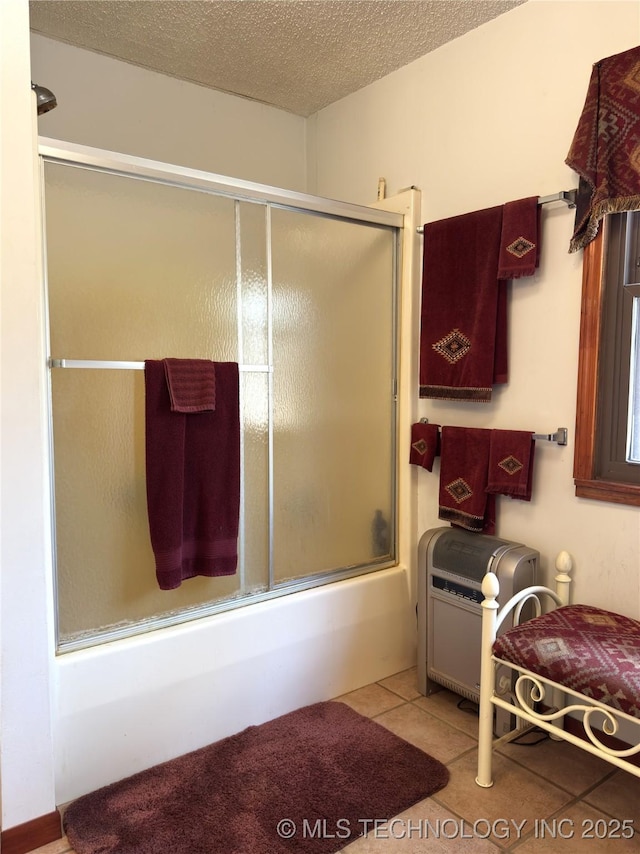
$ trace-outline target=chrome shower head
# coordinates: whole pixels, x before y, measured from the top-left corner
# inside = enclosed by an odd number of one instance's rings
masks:
[[[47,88],[31,82],[31,89],[36,92],[37,110],[37,114],[40,115],[45,113],[53,109],[57,106],[57,101],[53,92]]]

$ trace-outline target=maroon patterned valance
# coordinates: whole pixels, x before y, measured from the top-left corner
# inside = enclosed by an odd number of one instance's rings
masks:
[[[587,245],[597,234],[600,220],[608,213],[640,209],[640,46],[602,60],[593,66],[583,110],[566,161],[580,176],[574,233],[570,242],[569,252],[573,252]]]
[[[608,611],[585,605],[573,605],[560,608],[504,632],[494,643],[493,651],[496,656],[636,717],[640,717],[640,622]]]

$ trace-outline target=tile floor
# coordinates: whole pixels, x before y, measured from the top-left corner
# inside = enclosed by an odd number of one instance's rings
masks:
[[[600,854],[637,851],[640,834],[640,780],[568,744],[544,740],[534,746],[511,744],[503,746],[494,760],[494,787],[484,790],[475,784],[477,718],[466,701],[445,690],[426,698],[418,692],[415,668],[337,698],[442,761],[450,770],[449,784],[430,798],[425,799],[387,823],[380,824],[342,850],[348,854],[412,854],[450,852],[516,852],[520,854],[560,852],[567,854]],[[37,854],[74,854],[65,838],[38,849]],[[629,838],[633,829],[637,837]]]

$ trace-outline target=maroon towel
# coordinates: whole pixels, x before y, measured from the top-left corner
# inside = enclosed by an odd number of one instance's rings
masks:
[[[507,299],[508,297],[508,280],[498,280],[498,291],[496,325],[496,335],[494,357],[494,368],[493,385],[504,384],[508,382],[508,343],[507,339],[508,307]]]
[[[587,245],[597,234],[600,220],[608,213],[640,209],[640,112],[638,108],[640,97],[640,46],[602,60],[593,65],[583,110],[565,163],[580,175],[574,230],[568,251],[573,252]]]
[[[166,358],[164,362],[167,384],[169,389],[172,411],[186,413],[215,410],[216,391],[215,380],[215,367],[214,362],[208,360],[194,359],[178,359]]]
[[[411,432],[410,464],[418,465],[431,472],[433,467],[434,459],[440,452],[440,438],[439,425],[421,422],[412,425]]]
[[[540,213],[541,207],[538,203],[538,197],[534,196],[504,204],[498,271],[498,279],[512,279],[533,275],[539,264],[540,242]]]
[[[196,576],[218,576],[234,574],[236,570],[240,488],[240,445],[238,365],[234,363],[215,363],[216,391],[216,410],[188,414],[172,412],[164,361],[145,361],[145,408],[147,497],[150,536],[156,564],[156,576],[161,589],[177,588],[183,580]]]
[[[501,430],[492,430],[490,441],[489,467],[487,492],[507,495],[527,501],[531,500],[535,442],[532,432]]]
[[[506,381],[506,311],[498,311],[501,297],[497,274],[503,207],[499,206],[427,224],[424,229],[423,270],[420,351],[420,397],[458,400],[487,401],[491,400],[492,386],[496,381]],[[496,377],[496,352],[501,354],[500,377]],[[498,328],[498,314],[502,324]]]
[[[443,427],[441,438],[441,453],[439,499],[439,518],[470,531],[495,534],[495,496],[486,492],[487,485],[491,430],[475,428]]]

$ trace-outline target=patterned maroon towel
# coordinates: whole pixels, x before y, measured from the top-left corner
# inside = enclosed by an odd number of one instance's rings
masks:
[[[495,534],[495,495],[486,493],[491,430],[476,428],[442,427],[439,502],[439,518],[471,531]]]
[[[538,203],[538,197],[534,196],[504,204],[498,271],[498,279],[512,279],[533,275],[539,264],[540,248],[540,213],[541,207]]]
[[[172,411],[163,361],[145,361],[145,406],[147,499],[150,537],[155,559],[157,580],[161,589],[172,589],[180,586],[183,580],[196,576],[217,576],[234,574],[236,570],[240,491],[240,445],[238,365],[234,363],[215,363],[216,387],[216,410],[185,414]]]
[[[577,201],[574,233],[570,242],[569,252],[573,252],[587,245],[597,234],[600,220],[608,213],[640,209],[640,111],[638,107],[640,96],[640,46],[604,59],[593,65],[584,106],[566,161],[567,165],[580,175],[580,184]]]
[[[506,495],[524,500],[531,501],[532,483],[535,442],[532,432],[501,430],[491,430],[487,492]]]
[[[421,422],[412,425],[411,430],[411,435],[410,464],[418,465],[431,472],[433,467],[434,459],[440,452],[440,425]]]
[[[506,280],[498,280],[498,292],[496,322],[496,333],[494,357],[494,366],[493,385],[504,384],[508,382],[508,342],[507,338],[508,318],[508,286],[509,282]]]
[[[167,384],[169,389],[172,411],[187,413],[215,410],[216,393],[215,378],[215,367],[214,362],[208,360],[194,359],[180,359],[166,358],[164,362]]]
[[[498,312],[500,294],[497,273],[503,206],[487,209],[427,224],[424,228],[423,267],[420,350],[420,397],[485,402],[491,400],[492,386],[495,381],[496,351],[501,352],[500,381],[506,381],[506,311]],[[502,324],[498,328],[498,314]]]

